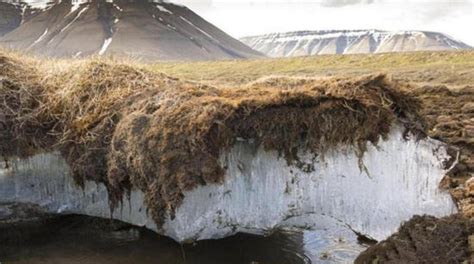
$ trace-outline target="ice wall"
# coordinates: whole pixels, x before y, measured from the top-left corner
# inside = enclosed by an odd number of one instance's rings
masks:
[[[245,232],[263,234],[278,228],[300,228],[326,231],[332,234],[338,230],[352,230],[378,240],[384,239],[395,231],[402,221],[406,221],[416,214],[426,214],[441,216],[452,214],[457,210],[448,193],[439,190],[438,185],[445,173],[443,164],[449,157],[443,144],[430,138],[419,141],[402,139],[401,129],[394,129],[387,141],[381,141],[377,147],[370,145],[362,160],[349,147],[341,147],[322,157],[316,157],[311,154],[302,154],[302,160],[308,165],[304,171],[294,166],[288,166],[286,161],[273,152],[266,152],[247,142],[240,142],[228,153],[220,158],[227,171],[224,184],[203,186],[185,194],[184,202],[178,209],[174,220],[168,219],[160,231],[147,215],[143,202],[144,195],[139,191],[133,191],[130,200],[125,199],[123,206],[114,211],[113,218],[137,225],[144,226],[180,241],[191,241],[229,236],[237,232]],[[110,210],[105,187],[88,181],[84,189],[80,189],[74,184],[63,159],[53,152],[26,159],[13,161],[9,169],[0,169],[0,203],[32,203],[40,205],[47,211],[57,213],[73,213],[110,218]],[[335,230],[330,226],[338,226]]]

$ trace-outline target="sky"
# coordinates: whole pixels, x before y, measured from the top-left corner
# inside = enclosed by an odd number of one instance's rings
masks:
[[[167,0],[176,3],[185,5],[207,20],[231,35],[237,38],[245,36],[279,32],[302,30],[377,29],[384,30],[424,30],[441,32],[474,47],[474,0],[436,0],[432,1],[426,0]],[[25,0],[31,2],[45,0]]]
[[[423,0],[306,0],[174,0],[173,2],[185,5],[218,27],[235,37],[239,37],[269,33],[302,30],[360,29],[403,30],[424,30],[441,32],[466,43],[474,47],[474,0],[437,0],[433,1]]]

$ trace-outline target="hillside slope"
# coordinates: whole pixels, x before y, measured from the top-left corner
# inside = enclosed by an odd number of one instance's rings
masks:
[[[25,22],[35,14],[36,10],[28,5],[23,3],[18,3],[14,4],[6,2],[0,2],[0,37],[6,34],[20,26],[24,22]]]
[[[111,3],[99,0],[78,4],[72,4],[68,1],[63,1],[44,9],[33,18],[0,39],[0,45],[5,47],[29,51],[37,54],[54,57],[81,57],[95,54],[104,55],[123,55],[150,60],[205,60],[258,57],[262,55],[254,51],[204,20],[186,7],[163,2],[155,3],[142,0],[132,2],[123,0],[115,1]]]
[[[400,52],[415,51],[456,50],[467,49],[472,48],[441,33],[421,31],[403,31],[395,32],[375,30],[355,30],[351,31],[347,30],[333,31],[304,31],[272,34],[242,38],[241,40],[252,48],[272,57],[286,57],[329,54],[346,54],[369,53]]]

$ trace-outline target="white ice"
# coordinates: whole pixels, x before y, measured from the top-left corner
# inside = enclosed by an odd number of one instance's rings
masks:
[[[240,232],[263,234],[276,229],[300,228],[323,231],[329,234],[337,233],[340,228],[353,230],[377,240],[385,239],[395,231],[403,221],[409,220],[413,215],[427,214],[440,217],[456,213],[456,208],[449,194],[437,187],[447,171],[442,164],[449,158],[444,144],[429,138],[419,141],[402,139],[402,129],[395,129],[386,141],[381,141],[377,147],[370,145],[361,162],[354,151],[346,147],[342,147],[321,157],[315,157],[310,154],[302,154],[302,160],[315,168],[307,172],[293,166],[288,166],[287,162],[276,153],[256,148],[250,142],[240,142],[220,158],[227,169],[224,184],[201,186],[185,193],[183,202],[177,210],[175,220],[167,218],[163,227],[159,230],[147,214],[143,203],[144,195],[141,191],[133,190],[129,199],[125,199],[123,205],[114,212],[113,218],[139,226],[144,226],[179,241],[190,241],[221,238]],[[0,203],[36,203],[47,211],[57,213],[71,213],[110,218],[110,212],[106,188],[101,184],[86,182],[84,189],[77,187],[69,174],[69,168],[63,159],[56,154],[51,153],[36,156],[25,160],[16,160],[9,169],[0,170]],[[326,227],[320,225],[327,222]]]

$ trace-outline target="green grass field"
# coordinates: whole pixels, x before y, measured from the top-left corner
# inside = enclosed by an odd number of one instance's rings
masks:
[[[160,63],[149,66],[153,70],[159,71],[175,77],[203,82],[216,85],[237,85],[249,82],[265,76],[275,75],[280,76],[308,76],[312,77],[342,75],[356,75],[381,72],[391,74],[396,79],[420,83],[443,84],[453,87],[469,85],[474,85],[474,51],[463,51],[459,52],[422,52],[350,55],[330,55],[307,57],[273,59],[243,60],[208,62],[198,62]]]

